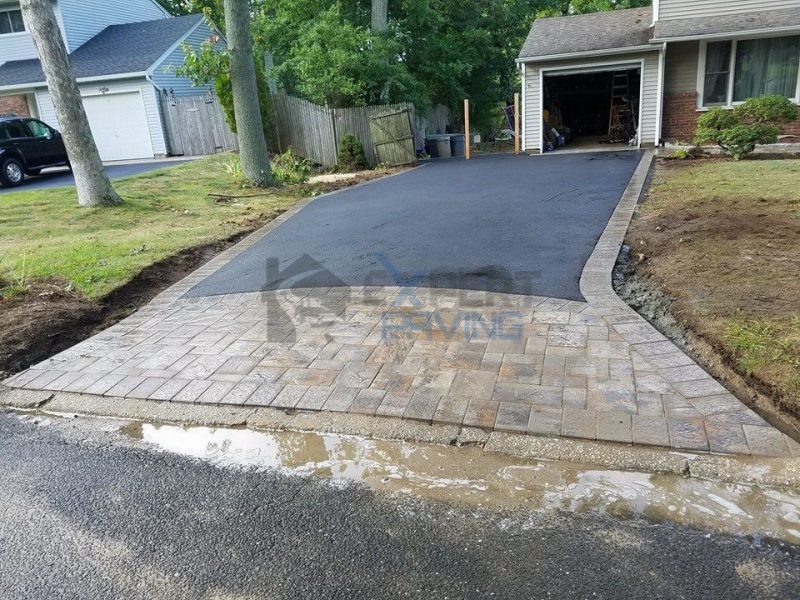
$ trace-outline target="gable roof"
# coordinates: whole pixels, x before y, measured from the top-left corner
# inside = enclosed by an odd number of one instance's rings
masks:
[[[630,48],[648,45],[651,37],[652,7],[647,7],[560,17],[540,18],[535,20],[519,55],[519,59],[536,59],[552,56],[602,50]]]
[[[717,35],[733,34],[769,30],[775,31],[782,30],[800,29],[800,6],[791,8],[717,16],[712,18],[704,17],[670,20],[661,20],[656,23],[654,41],[692,39]]]
[[[149,69],[186,34],[203,20],[203,15],[189,15],[128,24],[109,26],[77,49],[69,57],[77,79],[145,72]],[[29,60],[11,61],[0,66],[0,87],[5,87],[46,82],[38,58]]]

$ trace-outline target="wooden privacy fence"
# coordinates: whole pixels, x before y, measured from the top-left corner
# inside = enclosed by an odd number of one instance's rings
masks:
[[[298,154],[317,163],[331,167],[336,165],[339,145],[343,137],[348,133],[353,135],[363,144],[368,164],[374,165],[381,161],[375,150],[375,141],[370,126],[371,119],[377,116],[407,110],[415,139],[412,143],[412,151],[423,146],[425,131],[440,133],[449,125],[450,113],[445,107],[436,107],[424,117],[418,117],[412,104],[407,103],[339,108],[333,109],[291,96],[279,91],[273,97],[276,122],[278,149],[284,151],[289,148]]]
[[[368,164],[374,165],[383,160],[377,155],[370,123],[373,118],[391,113],[405,112],[414,139],[410,143],[410,156],[407,150],[393,156],[392,160],[407,157],[409,162],[414,160],[416,148],[423,148],[425,135],[432,133],[443,133],[450,122],[450,111],[444,106],[436,106],[424,116],[417,115],[414,106],[408,103],[332,109],[278,91],[273,96],[276,130],[276,150],[282,152],[290,148],[299,155],[321,165],[332,167],[336,165],[339,145],[346,134],[353,134],[363,144]],[[238,141],[227,125],[222,108],[217,98],[212,93],[178,98],[167,91],[160,96],[169,152],[173,155],[197,156],[238,150]]]
[[[401,108],[370,117],[370,129],[375,149],[379,162],[393,166],[405,164],[412,162],[416,159],[416,154],[412,111],[408,108]]]
[[[222,107],[212,94],[180,97],[167,93],[161,96],[162,113],[166,130],[169,151],[171,155],[199,156],[238,150],[238,139],[227,125]]]

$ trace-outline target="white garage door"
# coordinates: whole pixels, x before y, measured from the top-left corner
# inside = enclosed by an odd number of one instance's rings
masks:
[[[102,160],[106,161],[150,158],[154,156],[144,105],[139,92],[126,92],[83,97],[83,102],[90,126]]]

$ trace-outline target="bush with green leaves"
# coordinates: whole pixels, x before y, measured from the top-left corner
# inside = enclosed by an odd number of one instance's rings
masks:
[[[755,150],[757,144],[775,143],[780,132],[780,125],[796,120],[798,115],[797,108],[792,101],[783,96],[765,96],[750,99],[730,110],[718,107],[712,108],[699,118],[694,141],[697,145],[711,143],[717,144],[727,154],[738,161]]]
[[[277,183],[284,185],[304,183],[308,180],[311,175],[313,170],[312,165],[309,161],[301,157],[295,156],[290,148],[286,152],[274,156],[271,162],[271,166],[274,178]]]
[[[342,171],[355,171],[367,169],[368,165],[363,145],[354,135],[348,133],[343,136],[340,142],[339,147],[337,162],[338,169]]]

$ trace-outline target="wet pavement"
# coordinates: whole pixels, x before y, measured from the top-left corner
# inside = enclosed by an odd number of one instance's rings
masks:
[[[800,553],[785,539],[796,540],[798,497],[785,491],[604,471],[485,455],[475,448],[425,447],[347,437],[261,433],[242,430],[184,429],[138,422],[71,420],[7,414],[0,418],[0,593],[5,598],[232,598],[255,597],[284,598],[541,598],[793,598],[800,583]]]

